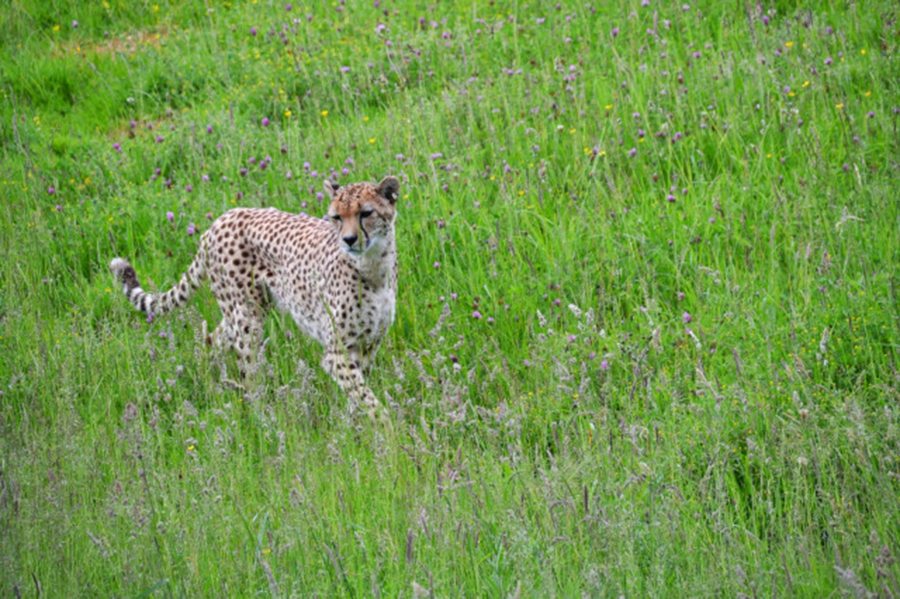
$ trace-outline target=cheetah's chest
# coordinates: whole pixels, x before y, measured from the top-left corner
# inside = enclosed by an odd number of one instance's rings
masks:
[[[387,286],[381,289],[358,291],[347,304],[342,298],[337,301],[337,306],[345,306],[335,310],[337,330],[344,343],[348,345],[358,345],[369,348],[377,346],[385,335],[393,322],[395,313],[395,291]]]
[[[369,344],[377,343],[387,332],[394,320],[396,308],[396,301],[395,290],[387,287],[385,287],[372,293],[370,298],[371,320],[371,333],[365,336],[364,339]]]

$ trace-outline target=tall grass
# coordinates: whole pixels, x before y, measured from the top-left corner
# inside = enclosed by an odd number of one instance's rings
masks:
[[[449,3],[289,4],[254,0],[219,4],[14,2],[0,9],[0,152],[0,278],[0,583],[5,594],[96,595],[628,595],[897,595],[898,581],[897,263],[898,245],[896,7],[888,2],[805,8],[792,3]],[[128,256],[150,288],[169,287],[192,260],[199,233],[217,216],[238,204],[323,214],[322,179],[375,180],[391,172],[402,179],[398,226],[401,275],[396,322],[378,359],[371,385],[390,409],[394,432],[354,418],[345,398],[317,365],[321,352],[283,315],[268,318],[265,383],[238,388],[234,360],[208,353],[201,332],[220,318],[214,300],[205,290],[183,311],[148,324],[127,304],[105,267],[112,256]]]

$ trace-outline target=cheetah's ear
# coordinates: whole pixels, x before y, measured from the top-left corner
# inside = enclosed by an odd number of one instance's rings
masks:
[[[327,194],[330,199],[334,199],[334,197],[340,187],[339,183],[333,182],[329,179],[325,179],[324,184],[324,188]]]
[[[396,202],[399,196],[399,181],[394,176],[387,176],[378,184],[377,189],[378,194],[387,199],[392,204]]]

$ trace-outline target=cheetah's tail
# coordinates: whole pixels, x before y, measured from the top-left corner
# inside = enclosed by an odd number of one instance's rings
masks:
[[[125,294],[134,307],[152,317],[166,313],[177,307],[184,305],[206,276],[206,261],[205,252],[202,246],[188,269],[182,276],[178,284],[162,294],[154,294],[144,291],[141,287],[134,269],[128,261],[118,257],[113,259],[110,264],[110,269],[122,285]]]

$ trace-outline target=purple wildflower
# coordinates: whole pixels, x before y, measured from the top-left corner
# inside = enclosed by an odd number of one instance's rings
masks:
[[[477,310],[474,310],[472,313],[472,318],[476,320],[480,320],[482,318],[482,314]]]
[[[618,36],[621,30],[617,27],[614,27],[611,31],[611,34],[613,38],[619,37]]]
[[[685,311],[682,316],[682,319],[685,324],[691,323],[693,319],[691,314]]]
[[[112,147],[117,152],[121,152],[121,144],[117,142],[115,142]]]
[[[261,120],[261,125],[264,127],[268,127],[270,123],[270,121],[268,117],[263,117]]]
[[[251,27],[250,32],[251,36],[255,36],[257,35],[257,31],[256,27]]]
[[[196,233],[196,228],[193,222],[191,222],[187,227],[187,234],[188,236],[192,236]]]
[[[48,195],[54,195],[56,192],[56,188],[52,185],[48,187],[47,191]]]
[[[166,214],[166,218],[170,223],[174,221],[174,213],[171,211],[167,211]]]
[[[635,157],[637,153],[637,149],[634,147],[632,147],[627,153],[627,154],[630,158],[634,158]]]
[[[606,372],[609,368],[609,364],[607,359],[603,359],[600,364],[600,369]]]

